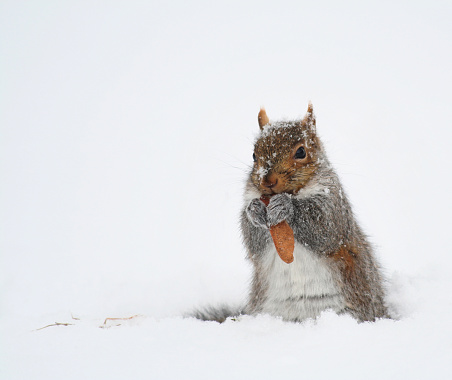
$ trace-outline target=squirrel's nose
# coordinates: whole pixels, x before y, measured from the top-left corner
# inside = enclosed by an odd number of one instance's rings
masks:
[[[277,185],[278,181],[278,179],[277,178],[273,179],[267,179],[267,178],[263,180],[262,183],[263,186],[268,188],[271,189]]]

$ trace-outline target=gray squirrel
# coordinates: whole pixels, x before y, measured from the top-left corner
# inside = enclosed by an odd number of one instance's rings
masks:
[[[323,146],[316,133],[316,122],[312,105],[311,103],[303,120],[270,122],[264,109],[259,112],[258,121],[261,132],[255,143],[253,157],[254,163],[245,186],[244,206],[241,215],[241,229],[248,259],[253,264],[253,275],[249,298],[245,306],[235,310],[225,306],[218,308],[208,308],[196,311],[193,315],[199,319],[223,322],[226,318],[243,314],[269,314],[290,321],[298,322],[317,317],[325,310],[332,310],[339,314],[348,313],[360,322],[389,317],[384,298],[383,278],[371,246],[356,220],[338,177],[327,158]],[[269,229],[284,220],[291,226],[295,240],[294,261],[288,265],[278,257]],[[267,207],[261,200],[262,196],[271,197]]]

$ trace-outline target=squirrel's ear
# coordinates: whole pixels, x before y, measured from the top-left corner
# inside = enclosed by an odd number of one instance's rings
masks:
[[[261,108],[258,115],[258,121],[260,129],[263,130],[263,127],[269,123],[269,119],[264,108]]]
[[[313,110],[313,106],[311,102],[309,102],[307,111],[305,116],[302,121],[303,126],[308,127],[314,131],[315,131],[316,121],[315,115]]]

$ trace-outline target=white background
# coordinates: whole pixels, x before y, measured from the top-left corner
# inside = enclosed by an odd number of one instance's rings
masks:
[[[452,81],[452,3],[448,1],[293,1],[269,2],[85,1],[0,2],[0,108],[1,209],[0,228],[1,354],[0,377],[5,379],[202,378],[396,378],[451,378],[450,273],[452,266],[450,236]],[[351,319],[326,313],[317,323],[290,324],[265,316],[217,325],[180,317],[196,305],[239,302],[246,298],[251,267],[245,261],[238,224],[242,192],[257,130],[257,112],[264,105],[271,120],[302,118],[309,100],[313,102],[320,136],[352,202],[358,218],[374,244],[389,281],[389,298],[402,320],[358,325]],[[125,317],[137,314],[144,316],[127,326],[97,329],[105,317]],[[34,330],[57,321],[75,324]]]

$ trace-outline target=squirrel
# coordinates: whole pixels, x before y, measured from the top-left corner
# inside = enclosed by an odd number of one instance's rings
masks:
[[[229,317],[244,314],[269,314],[287,321],[300,322],[310,318],[317,318],[324,310],[332,310],[338,314],[349,314],[360,322],[390,317],[385,302],[384,279],[370,244],[357,222],[348,199],[336,173],[329,161],[316,131],[316,121],[312,106],[310,102],[305,116],[302,120],[270,122],[265,110],[261,109],[258,115],[260,133],[254,145],[253,164],[245,186],[244,203],[240,219],[241,230],[248,260],[252,263],[253,273],[249,297],[245,307],[234,310],[225,306],[198,311],[193,315],[200,319],[222,322]],[[293,262],[288,264],[279,258],[270,233],[270,228],[285,220],[293,230],[294,242]],[[271,198],[267,207],[262,200],[263,196]]]

